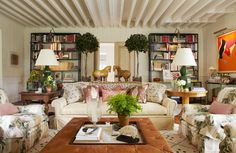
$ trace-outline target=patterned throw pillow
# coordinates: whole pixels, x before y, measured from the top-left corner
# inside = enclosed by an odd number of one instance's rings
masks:
[[[67,83],[63,84],[64,91],[64,95],[63,96],[67,101],[68,104],[77,102],[83,98],[83,96],[81,90],[79,89],[78,88],[76,83]]]
[[[103,102],[108,101],[110,96],[113,96],[117,94],[121,94],[126,93],[126,90],[122,90],[122,89],[117,90],[113,89],[114,90],[101,88],[102,94],[102,100]]]
[[[151,82],[153,83],[149,83],[149,86],[147,90],[147,101],[152,102],[160,103],[161,104],[166,90],[166,86],[162,84],[158,83]]]
[[[94,94],[97,94],[97,98],[99,99],[99,87],[94,85],[90,85],[85,88],[83,88],[83,101],[86,103],[88,99],[90,99],[92,95],[92,90],[93,92],[92,88],[96,90],[94,91],[98,92]]]
[[[145,85],[132,87],[133,88],[128,89],[126,93],[134,97],[138,97],[138,102],[142,103],[146,103],[147,99],[147,96],[146,91],[148,87],[148,84]]]

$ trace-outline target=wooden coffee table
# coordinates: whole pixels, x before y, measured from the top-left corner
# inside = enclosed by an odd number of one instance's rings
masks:
[[[172,153],[173,151],[170,147],[166,141],[148,118],[133,118],[129,121],[138,122],[142,133],[144,138],[145,138],[146,144],[90,144],[72,144],[71,142],[75,136],[81,125],[89,119],[85,118],[74,118],[60,131],[59,131],[57,135],[45,146],[41,152],[42,153],[67,153],[65,152],[72,153]],[[115,118],[104,118],[100,120],[102,121],[106,121],[113,122],[118,120]]]

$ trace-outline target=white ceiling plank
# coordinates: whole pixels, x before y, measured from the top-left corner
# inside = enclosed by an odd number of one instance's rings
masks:
[[[67,26],[67,23],[58,16],[48,5],[43,2],[45,1],[39,0],[34,0],[42,7],[50,14],[58,21],[59,21],[62,26]]]
[[[121,28],[122,24],[123,15],[124,7],[124,0],[120,0],[120,12],[119,25]]]
[[[172,17],[173,20],[177,20],[181,18],[183,17],[181,16],[184,16],[187,11],[199,1],[200,0],[189,0],[187,1],[177,10],[175,12],[172,16]]]
[[[68,3],[68,0],[60,0],[60,1],[67,10],[73,19],[76,21],[77,25],[79,25],[81,28],[82,24],[80,20],[73,10]]]
[[[19,14],[20,13],[17,13],[14,11],[10,9],[6,9],[4,5],[0,4],[0,8],[2,8],[0,10],[4,10],[5,12],[10,14],[10,15],[14,16],[19,19],[28,24],[29,25],[37,27],[35,26],[38,26],[34,23],[33,23]]]
[[[224,0],[224,2],[219,5],[215,8],[215,11],[222,11],[223,10],[232,4],[235,3],[235,0]]]
[[[48,22],[52,23],[53,26],[58,26],[58,25],[57,21],[56,21],[49,16],[42,10],[37,6],[36,6],[34,2],[30,0],[24,0],[24,3],[25,1],[28,5],[34,9],[34,11],[38,12],[39,14],[48,20]]]
[[[105,18],[103,17],[107,16],[105,14],[105,9],[103,5],[104,5],[104,1],[97,0],[95,1],[99,11],[98,12],[99,18],[101,21],[101,25],[104,26],[106,25],[104,20]]]
[[[100,25],[98,19],[98,17],[94,11],[95,11],[94,4],[93,6],[94,2],[93,0],[86,0],[84,1],[87,7],[91,17],[95,26],[96,27]]]
[[[1,3],[6,7],[9,9],[13,9],[15,12],[19,12],[21,14],[25,17],[29,19],[29,21],[30,19],[32,23],[33,22],[38,25],[42,25],[43,24],[38,21],[39,20],[35,20],[35,18],[34,18],[24,11],[20,9],[18,8],[20,7],[18,7],[13,3],[9,1],[0,1],[0,3]]]
[[[193,20],[198,19],[205,15],[205,14],[213,9],[215,9],[216,6],[219,5],[225,1],[223,0],[213,0],[211,3],[206,6],[200,11],[193,16],[192,17]]]
[[[162,0],[157,0],[152,2],[156,2],[152,5],[151,4],[151,8],[149,8],[149,10],[146,16],[143,21],[143,24],[141,25],[145,26],[148,22],[156,10],[159,5],[161,1]]]
[[[147,7],[149,0],[143,0],[141,6],[142,7],[140,11],[138,13],[137,17],[136,17],[134,26],[136,27],[139,23],[141,19],[141,17],[142,17],[144,12]]]
[[[56,9],[57,12],[68,22],[70,26],[75,26],[75,23],[71,21],[64,11],[62,9],[57,3],[56,1],[52,0],[48,0],[48,1],[54,9]]]
[[[2,9],[0,9],[0,12],[6,16],[10,17],[11,18],[17,22],[25,26],[28,26],[28,24],[22,20],[18,18],[17,17],[10,14],[8,13],[10,12],[7,12]],[[31,24],[31,26],[32,26],[32,25]]]
[[[130,23],[133,15],[134,9],[136,5],[137,0],[132,0],[131,7],[129,15],[127,22],[127,25],[125,26],[130,27]]]
[[[117,19],[115,16],[115,11],[117,11],[115,5],[115,1],[113,0],[108,0],[109,6],[110,21],[110,24],[112,27],[115,26],[115,22]]]
[[[160,18],[162,18],[162,23],[163,23],[165,19],[170,17],[185,1],[186,0],[182,0],[176,1],[171,0],[167,1],[162,1],[158,10],[158,12],[154,17],[151,22],[151,26],[152,26],[156,23],[157,23]],[[175,3],[178,2],[177,4]],[[169,8],[170,7],[172,8]]]
[[[90,27],[90,24],[88,19],[87,18],[87,17],[84,12],[79,2],[77,1],[79,0],[72,0],[72,1],[74,4],[77,10],[80,14],[86,25],[86,26]]]
[[[199,12],[201,12],[202,7],[203,8],[212,2],[212,0],[203,0],[205,1],[200,1],[186,12],[184,16],[182,16],[182,19],[185,20],[191,20],[195,15],[196,14]]]
[[[21,1],[17,0],[12,0],[12,1],[26,11],[33,17],[43,23],[43,25],[51,26],[50,25],[50,23],[46,20],[43,18],[39,17],[39,15],[34,11],[33,11],[28,7]]]

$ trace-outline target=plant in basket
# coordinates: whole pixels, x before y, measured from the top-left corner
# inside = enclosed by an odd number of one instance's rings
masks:
[[[108,111],[109,113],[114,112],[116,112],[118,115],[119,122],[122,127],[129,124],[129,118],[132,114],[142,110],[142,108],[140,104],[138,102],[137,98],[126,94],[117,94],[117,95],[110,97],[108,103],[107,102],[108,107]]]

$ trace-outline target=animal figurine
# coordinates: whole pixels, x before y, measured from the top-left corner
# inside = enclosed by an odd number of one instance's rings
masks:
[[[130,79],[131,74],[129,70],[123,70],[119,67],[121,66],[114,65],[113,67],[113,71],[117,71],[118,82],[119,80],[120,82],[120,78],[123,77],[126,83],[127,81],[128,83],[129,77]]]
[[[111,72],[111,66],[106,66],[104,69],[100,70],[95,70],[93,73],[94,80],[97,81],[98,79],[102,81],[107,81],[108,73]]]

